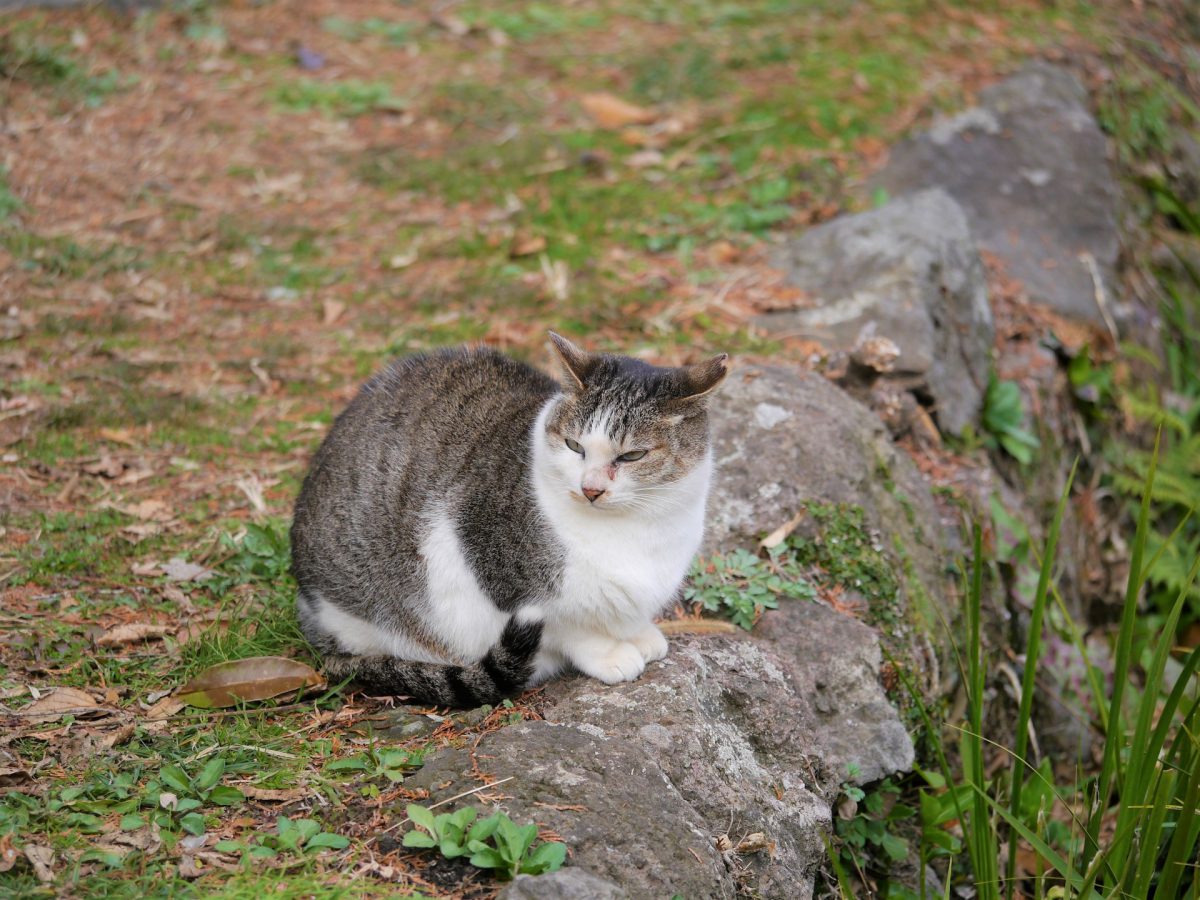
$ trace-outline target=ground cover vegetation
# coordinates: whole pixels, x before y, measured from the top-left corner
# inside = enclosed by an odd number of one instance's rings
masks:
[[[1093,451],[1080,466],[1121,514],[1129,587],[1109,630],[1081,635],[1057,590],[1053,527],[1036,540],[996,509],[963,569],[968,623],[956,631],[964,712],[911,693],[922,768],[906,780],[844,790],[824,890],[850,896],[931,896],[971,885],[981,896],[1195,896],[1198,780],[1195,675],[1200,613],[1195,561],[1200,555],[1200,278],[1183,236],[1200,234],[1200,210],[1177,190],[1165,165],[1178,134],[1200,127],[1194,91],[1200,74],[1176,52],[1186,5],[918,2],[665,2],[400,4],[386,0],[248,4],[184,0],[134,14],[106,9],[24,10],[0,16],[0,623],[0,893],[18,896],[355,896],[367,894],[493,896],[503,875],[556,868],[570,851],[543,827],[474,812],[504,799],[498,783],[436,810],[403,780],[427,754],[537,714],[537,695],[492,711],[400,714],[339,684],[220,707],[172,705],[170,692],[224,662],[270,656],[316,665],[292,617],[285,528],[309,451],[360,380],[394,354],[476,339],[539,362],[547,327],[594,346],[679,362],[709,351],[810,363],[816,348],[801,341],[767,341],[746,325],[789,291],[765,259],[775,237],[871,202],[855,190],[895,140],[1031,55],[1069,59],[1087,73],[1141,226],[1180,236],[1171,255],[1133,261],[1153,286],[1168,341],[1075,355],[1070,380]],[[872,621],[842,594],[850,583],[886,595],[899,579],[846,509],[811,511],[862,552],[848,557],[820,538],[784,534],[765,552],[697,562],[688,603],[748,628],[774,603],[821,602]],[[1024,572],[1029,627],[1017,654],[1033,660],[1050,640],[1078,647],[1083,660],[1078,687],[1102,739],[1095,762],[1057,766],[1023,742],[1040,685],[1030,665],[1019,703],[1007,703],[987,682],[986,599],[1010,571]],[[1046,437],[1027,430],[1020,392],[996,379],[979,434],[943,452],[1002,457],[1018,480],[1037,465]],[[1090,660],[1096,636],[1111,649],[1106,666]]]

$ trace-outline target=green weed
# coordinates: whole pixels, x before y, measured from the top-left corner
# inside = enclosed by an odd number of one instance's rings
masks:
[[[897,833],[904,822],[917,816],[917,809],[897,801],[902,791],[889,778],[867,789],[848,783],[841,785],[843,801],[839,806],[839,814],[835,821],[835,833],[843,864],[853,868],[865,883],[869,871],[876,882],[881,896],[894,896],[886,879],[891,865],[909,859],[910,849],[908,842]],[[854,807],[851,814],[845,805],[847,800]],[[883,866],[876,866],[875,858],[882,858]]]
[[[765,610],[778,608],[778,597],[812,600],[817,594],[783,545],[770,550],[765,560],[739,548],[727,554],[717,554],[706,560],[699,560],[693,565],[683,596],[685,601],[707,611],[728,618],[736,625],[747,630],[751,630]]]
[[[435,815],[427,808],[409,803],[406,811],[409,818],[417,827],[404,834],[403,846],[413,848],[437,848],[444,857],[452,859],[469,855],[469,863],[480,868],[493,870],[499,879],[510,880],[520,874],[536,875],[554,871],[561,867],[566,857],[566,845],[559,842],[544,842],[534,847],[538,834],[537,824],[518,826],[505,814],[499,812],[477,822],[478,809],[464,806],[455,812]]]
[[[370,82],[351,80],[332,82],[322,82],[309,79],[303,79],[280,84],[272,92],[272,100],[283,110],[296,113],[316,111],[332,116],[355,117],[378,111],[401,111],[407,108],[408,102],[395,96],[387,83],[379,81]]]
[[[162,767],[156,779],[146,785],[143,804],[150,809],[148,816],[160,829],[180,829],[192,835],[199,835],[205,832],[206,824],[202,808],[208,805],[233,806],[244,802],[244,794],[236,788],[219,783],[226,770],[225,757],[213,756],[195,776],[189,776],[178,764]],[[121,819],[121,828],[128,830],[144,827],[148,819],[137,813],[129,813]]]
[[[71,48],[66,45],[48,41],[43,36],[31,34],[27,28],[16,27],[0,35],[0,78],[10,81],[19,81],[40,89],[52,90],[59,99],[81,102],[88,107],[99,106],[107,96],[120,88],[125,82],[116,71],[95,73],[76,59]]]
[[[243,861],[274,858],[281,855],[301,857],[325,850],[342,850],[351,844],[345,836],[323,830],[320,822],[307,818],[293,819],[281,815],[277,820],[275,834],[253,836],[245,840],[223,840],[216,843],[215,849],[221,852],[240,854]]]
[[[982,416],[982,427],[1000,447],[1019,462],[1026,465],[1032,462],[1034,452],[1040,445],[1039,439],[1026,429],[1024,403],[1018,386],[1015,382],[999,380],[994,374],[990,378],[985,395]]]
[[[413,22],[393,21],[376,17],[359,20],[348,19],[341,16],[329,16],[322,20],[322,28],[335,35],[349,41],[359,41],[366,37],[376,37],[395,45],[404,45],[410,43],[417,29]]]
[[[0,225],[4,224],[9,218],[17,214],[24,208],[24,204],[12,191],[8,178],[8,169],[0,164]]]

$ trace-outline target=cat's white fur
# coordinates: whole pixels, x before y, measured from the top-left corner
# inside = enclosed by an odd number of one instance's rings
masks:
[[[564,568],[559,590],[534,598],[518,615],[523,620],[541,619],[545,623],[533,681],[546,680],[570,664],[585,674],[611,684],[638,678],[647,663],[665,657],[668,644],[652,620],[671,603],[701,542],[712,462],[710,454],[682,479],[666,485],[640,486],[611,460],[623,453],[642,448],[614,446],[606,435],[606,422],[595,422],[579,439],[584,455],[546,442],[545,422],[555,400],[545,405],[531,431],[532,473],[537,505],[564,549]],[[425,624],[449,652],[450,658],[439,658],[409,638],[341,610],[318,595],[307,594],[301,601],[316,607],[321,627],[337,635],[345,652],[364,655],[389,655],[420,662],[466,664],[480,659],[498,639],[508,617],[489,600],[474,578],[449,516],[435,512],[422,545],[429,602],[413,607],[428,610]],[[605,487],[605,494],[592,504],[581,492],[584,483]]]
[[[536,677],[549,677],[568,661],[585,674],[611,684],[639,677],[646,663],[665,656],[668,645],[652,620],[671,602],[701,542],[711,463],[709,455],[682,479],[666,485],[640,486],[619,467],[607,465],[620,454],[643,448],[613,446],[606,434],[606,422],[595,422],[578,440],[585,454],[546,442],[544,424],[552,406],[546,405],[532,431],[533,477],[538,506],[566,551],[560,594],[547,603]],[[593,505],[582,495],[581,484],[596,477],[598,467],[607,477],[604,494]]]

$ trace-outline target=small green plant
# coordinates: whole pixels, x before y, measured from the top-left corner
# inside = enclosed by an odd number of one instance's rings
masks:
[[[358,41],[368,36],[379,37],[391,44],[400,45],[408,43],[413,37],[414,24],[406,22],[396,22],[376,17],[359,20],[348,19],[341,16],[329,16],[322,20],[322,28],[332,34],[349,41]]]
[[[896,801],[902,791],[889,778],[867,790],[850,783],[842,783],[843,804],[839,806],[839,816],[835,823],[835,831],[843,860],[861,873],[871,869],[881,868],[886,872],[891,863],[903,861],[910,855],[908,842],[896,834],[896,825],[915,816],[917,811],[913,808]]]
[[[0,164],[0,224],[2,224],[10,217],[21,211],[24,205],[21,201],[12,191],[8,181],[8,169]]]
[[[394,783],[403,782],[405,771],[420,767],[423,762],[423,753],[401,749],[370,748],[356,755],[333,761],[325,766],[325,771],[329,773],[349,773],[365,775],[370,778],[382,777]]]
[[[282,855],[301,857],[323,850],[340,850],[349,846],[350,840],[342,835],[322,830],[321,824],[315,820],[306,818],[294,819],[281,815],[276,821],[276,833],[251,837],[243,841],[223,840],[214,845],[216,850],[227,853],[240,853],[243,861],[276,857]]]
[[[298,80],[279,85],[274,91],[273,99],[283,109],[290,112],[319,111],[327,115],[353,117],[376,111],[400,111],[407,108],[407,103],[393,94],[389,85],[383,82],[366,82],[358,80],[349,80],[329,83],[312,80]]]
[[[262,524],[249,523],[245,525],[245,533],[239,541],[228,535],[223,536],[223,544],[232,554],[226,561],[224,568],[227,572],[234,574],[241,580],[254,580],[274,582],[287,574],[290,564],[290,547],[286,527],[281,521],[269,521]]]
[[[518,826],[504,813],[496,813],[477,822],[478,810],[474,807],[463,807],[453,813],[434,815],[430,809],[411,803],[407,808],[408,817],[418,827],[404,835],[403,846],[413,848],[437,848],[445,858],[452,859],[470,854],[469,861],[473,866],[494,870],[498,878],[509,880],[520,874],[538,875],[554,871],[561,867],[566,857],[566,845],[560,842],[544,842],[534,847],[538,834],[537,824]]]
[[[1033,453],[1040,445],[1039,439],[1024,428],[1025,410],[1019,387],[1015,382],[1001,380],[992,375],[985,394],[982,422],[984,428],[1007,453],[1024,465],[1033,461]]]
[[[232,806],[244,801],[244,794],[236,788],[219,783],[226,770],[226,759],[216,755],[194,776],[189,776],[181,766],[172,764],[161,768],[157,779],[147,785],[143,804],[153,809],[148,818],[164,830],[180,829],[194,835],[204,834],[206,827],[204,817],[200,811],[205,805]],[[132,813],[122,820],[122,827],[128,830],[147,824],[142,814]]]
[[[799,570],[794,560],[781,545],[770,550],[765,560],[739,548],[727,554],[720,554],[694,564],[684,594],[684,600],[707,611],[723,615],[743,629],[751,630],[765,609],[777,609],[779,596],[810,600],[816,597],[815,589]]]

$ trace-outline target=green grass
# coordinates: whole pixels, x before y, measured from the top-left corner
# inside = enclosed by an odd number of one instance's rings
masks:
[[[111,94],[125,85],[129,79],[124,79],[115,71],[94,71],[92,66],[77,58],[76,52],[67,44],[58,41],[25,21],[0,33],[0,79],[22,82],[50,93],[61,102],[81,103],[89,107],[98,106]]]
[[[323,82],[307,78],[281,83],[272,90],[271,99],[280,109],[295,113],[318,111],[330,116],[355,117],[378,111],[400,111],[408,107],[408,103],[393,93],[390,85],[382,81],[365,81],[352,79],[334,82]]]

